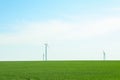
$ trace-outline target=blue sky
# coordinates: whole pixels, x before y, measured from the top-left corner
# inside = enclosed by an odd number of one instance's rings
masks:
[[[119,51],[120,43],[120,37],[119,39],[120,31],[120,1],[118,0],[0,0],[0,60],[42,60],[42,56],[44,51],[44,43],[48,43],[49,44],[48,53],[48,59],[51,60],[102,60],[102,52],[104,49],[107,54],[107,59],[110,60],[119,60],[120,58],[120,49]]]

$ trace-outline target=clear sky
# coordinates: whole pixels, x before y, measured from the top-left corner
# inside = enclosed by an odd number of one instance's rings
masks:
[[[102,60],[103,58],[103,50],[105,51],[107,55],[106,56],[108,60],[119,60],[120,58],[120,0],[0,0],[0,60],[42,60],[42,56],[44,52],[44,43],[48,43],[48,59],[51,60]]]

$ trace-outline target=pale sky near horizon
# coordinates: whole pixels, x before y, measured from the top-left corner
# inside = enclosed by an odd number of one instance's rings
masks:
[[[120,0],[0,0],[0,60],[43,60],[42,56],[44,52],[44,43],[48,43],[48,59],[51,60],[102,60],[103,58],[103,49],[106,53],[106,56],[107,60],[120,60]]]

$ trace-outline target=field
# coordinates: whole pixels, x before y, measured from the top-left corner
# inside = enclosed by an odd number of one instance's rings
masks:
[[[25,61],[21,62],[20,61],[16,62],[15,61],[13,62],[0,62],[0,80],[120,80],[120,61],[27,61],[29,62]]]

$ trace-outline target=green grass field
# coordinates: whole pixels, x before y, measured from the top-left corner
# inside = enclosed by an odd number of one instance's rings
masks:
[[[45,62],[39,61],[32,61],[27,62],[28,61],[24,62],[0,62],[0,80],[120,80],[120,61],[43,61]]]

